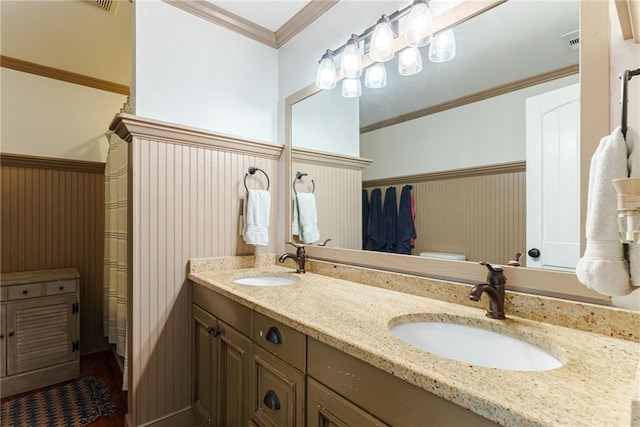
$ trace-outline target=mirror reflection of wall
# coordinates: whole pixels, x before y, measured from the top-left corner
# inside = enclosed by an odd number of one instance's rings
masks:
[[[356,106],[353,99],[341,98],[339,90],[323,91],[292,106],[292,172],[315,162],[315,178],[326,172],[325,183],[316,178],[318,206],[331,206],[330,212],[319,214],[318,222],[326,222],[324,237],[333,239],[331,246],[362,249],[362,189],[397,187],[397,197],[404,184],[413,184],[417,208],[416,225],[418,237],[412,254],[429,251],[463,254],[469,259],[505,263],[517,252],[526,252],[530,245],[526,240],[527,175],[525,110],[526,98],[577,83],[578,53],[560,36],[578,29],[578,2],[536,2],[511,0],[455,27],[458,54],[452,62],[440,64],[425,62],[423,73],[410,77],[398,77],[393,61],[387,64],[388,87],[375,91],[364,88]],[[323,165],[309,150],[335,154],[331,165]],[[490,97],[474,102],[465,98],[493,88],[500,88]],[[456,108],[428,111],[434,105],[463,99]],[[541,76],[541,83],[529,86],[512,83]],[[359,147],[354,148],[354,129],[360,128]],[[345,168],[338,159],[343,157],[355,163]],[[372,160],[371,164],[354,161],[358,158]],[[526,266],[530,260],[525,254],[520,261]],[[424,110],[427,115],[414,114],[415,110]],[[347,121],[357,112],[359,120]],[[532,19],[538,13],[545,19]],[[365,182],[357,181],[358,173]],[[579,224],[577,212],[574,225]]]

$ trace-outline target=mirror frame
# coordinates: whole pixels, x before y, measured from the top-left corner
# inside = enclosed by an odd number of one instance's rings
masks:
[[[586,245],[585,227],[589,169],[591,157],[598,145],[601,137],[610,133],[609,9],[608,2],[580,0],[579,15],[580,53],[579,57],[580,89],[580,205],[581,255]],[[476,262],[440,260],[388,253],[307,245],[307,253],[311,258],[338,263],[450,280],[460,282],[475,283],[484,281],[487,269]],[[504,266],[510,290],[520,291],[600,304],[610,304],[610,297],[597,293],[581,284],[574,273],[518,267]],[[312,84],[285,98],[285,201],[285,242],[291,241],[291,212],[289,200],[293,197],[290,184],[293,178],[291,129],[293,105],[321,91]],[[434,19],[434,32],[440,31],[459,24],[503,3],[508,0],[467,0]],[[401,37],[396,37],[395,42],[395,52],[406,47]],[[366,57],[363,66],[370,65],[370,60]]]

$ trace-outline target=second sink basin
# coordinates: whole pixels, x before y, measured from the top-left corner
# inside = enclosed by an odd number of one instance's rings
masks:
[[[234,283],[243,285],[254,286],[278,286],[294,284],[298,281],[298,278],[293,277],[281,276],[253,276],[251,277],[246,277],[240,278],[233,280]]]
[[[563,365],[562,361],[541,348],[516,338],[486,329],[456,323],[436,321],[405,323],[390,327],[390,332],[401,340],[419,349],[453,360],[478,366],[517,371],[541,371],[555,369]]]

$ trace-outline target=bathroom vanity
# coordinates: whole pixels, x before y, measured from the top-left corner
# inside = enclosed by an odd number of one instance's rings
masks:
[[[191,261],[189,278],[192,283],[194,350],[194,374],[193,407],[206,425],[304,426],[331,425],[372,426],[397,425],[631,425],[633,393],[640,357],[640,344],[633,332],[640,321],[637,315],[611,308],[576,304],[576,309],[596,318],[614,310],[624,324],[617,329],[627,340],[512,315],[508,309],[515,308],[514,298],[508,298],[506,321],[485,318],[487,300],[468,306],[394,290],[402,282],[428,281],[427,286],[455,287],[461,296],[468,293],[471,286],[433,280],[311,261],[311,272],[316,265],[345,275],[345,267],[361,278],[371,277],[373,286],[318,273],[295,274],[293,270],[275,265],[275,253],[271,262],[256,262],[256,257],[236,257]],[[389,329],[399,324],[433,319],[486,329],[526,341],[548,352],[563,363],[559,368],[532,372],[489,368],[441,357],[407,344],[393,335]],[[554,306],[551,298],[524,296],[542,303]],[[257,278],[251,286],[234,282],[240,278]],[[559,313],[555,323],[561,322],[564,314]],[[261,279],[268,278],[269,285],[260,284]],[[278,277],[288,284],[278,286]]]

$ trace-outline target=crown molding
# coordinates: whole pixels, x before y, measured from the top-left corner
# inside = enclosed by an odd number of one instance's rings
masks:
[[[443,171],[393,177],[368,180],[363,180],[363,187],[380,187],[410,183],[415,183],[458,178],[509,173],[522,172],[526,171],[526,161],[517,161],[505,163],[472,167]]]
[[[463,97],[395,117],[365,126],[360,128],[360,133],[362,134],[426,116],[454,108],[481,101],[490,98],[560,78],[575,74],[579,72],[578,64],[538,75],[528,78],[509,83]]]
[[[292,162],[296,162],[308,164],[314,164],[324,166],[337,167],[361,170],[367,167],[372,161],[372,160],[364,158],[326,152],[299,147],[291,147],[291,158]]]
[[[244,154],[254,155],[262,158],[279,159],[283,149],[283,145],[227,135],[192,127],[142,117],[124,113],[120,113],[115,116],[108,128],[128,143],[132,142],[134,138],[139,139],[146,139],[170,143]]]
[[[106,91],[124,95],[129,95],[130,91],[128,86],[75,73],[18,59],[16,58],[0,55],[0,66],[6,68],[67,82]]]
[[[308,26],[334,6],[339,3],[340,0],[312,0],[306,5],[300,11],[284,24],[275,32],[276,48],[279,48],[285,44]]]
[[[230,12],[205,0],[162,0],[166,3],[213,23],[221,26],[273,48],[278,49],[331,8],[337,4],[340,0],[312,0],[287,22],[274,32],[240,16]]]
[[[7,153],[0,153],[0,166],[47,169],[95,173],[104,173],[105,167],[105,163],[99,162],[58,158],[45,157],[21,154]]]

